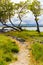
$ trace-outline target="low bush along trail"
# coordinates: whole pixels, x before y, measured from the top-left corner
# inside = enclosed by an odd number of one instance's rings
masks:
[[[18,58],[14,57],[13,58],[13,54],[14,54],[19,52],[19,48],[17,44],[14,42],[13,42],[7,37],[2,34],[0,34],[0,65],[7,65],[7,63],[13,61],[11,60],[16,60]]]

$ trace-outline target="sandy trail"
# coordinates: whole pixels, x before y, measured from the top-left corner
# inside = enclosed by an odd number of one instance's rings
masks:
[[[18,44],[20,48],[20,50],[18,54],[18,60],[16,62],[9,64],[12,65],[30,65],[30,56],[29,51],[26,46],[28,45],[25,43],[24,44],[19,42],[19,41],[16,40],[16,41]]]

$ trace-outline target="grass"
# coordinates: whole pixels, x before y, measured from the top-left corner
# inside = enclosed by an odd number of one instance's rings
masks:
[[[13,32],[15,31],[6,32],[6,35],[9,35],[18,37],[26,40],[30,38],[32,36],[39,36],[39,34],[37,32],[33,31],[23,30],[25,31],[19,31],[21,32],[17,31]]]
[[[40,61],[38,60],[43,61],[43,45],[39,43],[36,43],[32,44],[32,53],[36,61]]]
[[[1,49],[0,49],[0,57],[1,57],[1,61],[2,59],[4,60],[3,62],[5,64],[6,62],[8,62],[8,59],[10,62],[14,58],[12,56],[13,56],[13,55],[15,52],[18,53],[19,49],[18,49],[18,46],[15,43],[12,43],[12,41],[6,36],[5,35],[10,35],[10,36],[17,37],[17,38],[21,38],[24,39],[29,42],[31,43],[31,49],[32,49],[32,52],[31,53],[33,58],[34,58],[34,60],[38,62],[38,65],[43,65],[43,32],[40,33],[40,34],[37,32],[36,31],[28,31],[28,30],[25,30],[20,32],[19,31],[10,31],[10,32],[6,32],[6,33],[4,33],[4,34],[0,35],[0,42],[1,44],[0,44],[0,47]],[[17,60],[17,58],[15,57],[15,60]],[[6,53],[8,54],[6,55]],[[3,50],[5,50],[3,51]],[[9,53],[9,52],[11,52]],[[7,51],[7,52],[6,51]],[[11,58],[12,57],[12,58]],[[6,61],[5,61],[6,60]]]
[[[35,31],[31,31],[25,30],[20,32],[18,31],[17,31],[13,32],[15,31],[7,32],[6,35],[9,35],[21,38],[27,40],[25,41],[29,41],[30,43],[34,43],[32,44],[31,45],[32,52],[31,53],[34,60],[38,62],[38,65],[43,65],[43,33],[42,31],[39,35],[39,33]]]
[[[33,43],[31,46],[32,52],[31,50],[32,56],[32,57],[34,60],[35,61],[31,60],[34,62],[34,65],[43,65],[43,44],[37,43]]]
[[[15,43],[17,42],[12,42],[8,37],[3,34],[0,34],[0,65],[7,65],[8,63],[13,61],[14,59],[14,61],[17,60],[17,56],[14,56],[13,58],[13,54],[16,55],[14,54],[19,52],[19,48],[17,44]]]
[[[30,42],[38,40],[39,41],[43,41],[43,33],[42,31],[39,35],[38,32],[34,31],[25,30],[23,31],[18,32],[20,31],[14,31],[6,32],[5,34],[7,35],[14,36],[18,38],[21,38],[27,41],[31,41]]]

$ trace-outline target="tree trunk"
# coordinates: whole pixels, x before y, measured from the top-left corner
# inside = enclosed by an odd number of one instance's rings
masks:
[[[19,30],[22,30],[20,26],[18,26],[18,27],[13,24],[10,18],[9,19],[9,20],[13,27],[14,27]]]
[[[37,29],[38,33],[40,33],[39,25],[36,19]]]
[[[15,30],[20,31],[20,29],[18,29],[12,26],[7,25],[4,21],[4,24],[2,20],[1,22],[5,27],[3,27],[2,29],[3,31],[6,26],[7,27],[11,28]]]
[[[16,27],[12,22],[10,18],[9,19],[9,20],[12,26]]]
[[[21,25],[22,21],[21,16],[20,18],[20,13],[18,13],[18,16],[20,20],[20,22],[18,26],[18,28],[22,31]]]
[[[10,12],[9,15],[9,20],[13,28],[15,28],[17,30],[21,31],[21,29],[17,26],[14,25],[10,18]]]

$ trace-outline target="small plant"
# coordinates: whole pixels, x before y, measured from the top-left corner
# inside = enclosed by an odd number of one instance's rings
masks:
[[[36,43],[32,44],[32,54],[37,62],[38,61],[40,60],[43,61],[42,58],[43,60],[43,45],[39,43]]]
[[[19,48],[17,44],[16,43],[16,42],[13,43],[7,36],[1,35],[0,36],[0,65],[7,65],[7,63],[13,61],[13,60],[17,60],[17,57],[13,57],[13,54],[16,55],[15,53],[18,53],[19,52]]]
[[[7,65],[7,64],[4,60],[0,60],[0,65]]]
[[[11,48],[11,51],[14,53],[18,53],[19,51],[19,50],[18,46],[15,46]]]
[[[14,57],[15,62],[16,61],[18,60],[17,55],[14,56]]]

